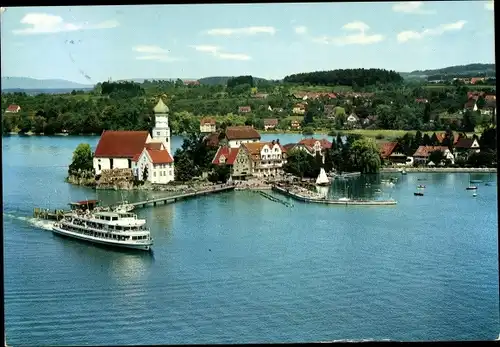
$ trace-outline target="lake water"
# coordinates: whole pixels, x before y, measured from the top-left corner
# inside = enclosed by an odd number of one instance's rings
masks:
[[[55,236],[31,219],[33,206],[64,208],[69,201],[96,197],[107,203],[121,199],[119,192],[96,191],[63,183],[75,145],[81,142],[97,143],[97,137],[3,137],[3,185],[5,321],[7,340],[10,345],[90,345],[300,342],[330,340],[494,340],[499,334],[497,186],[496,175],[476,174],[473,179],[494,180],[493,186],[479,185],[476,198],[466,189],[469,174],[388,174],[383,177],[399,176],[394,188],[381,183],[378,175],[334,183],[330,196],[393,197],[399,204],[391,207],[329,206],[295,203],[293,209],[273,202],[251,192],[231,192],[140,210],[137,214],[147,219],[155,242],[153,254],[140,254],[106,249]],[[130,200],[161,193],[134,192],[125,195]],[[425,197],[412,196],[418,184],[426,184]],[[301,135],[278,135],[283,144],[295,141]],[[181,138],[174,137],[174,147],[180,146]],[[270,140],[278,136],[264,136]]]

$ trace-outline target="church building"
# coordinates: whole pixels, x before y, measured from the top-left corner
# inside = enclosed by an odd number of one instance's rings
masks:
[[[115,131],[105,130],[102,134],[94,154],[93,164],[96,175],[100,175],[102,170],[118,168],[123,169],[131,169],[134,175],[140,180],[146,180],[152,183],[167,183],[174,180],[174,166],[173,157],[171,151],[171,138],[168,120],[169,109],[160,98],[157,104],[154,108],[155,118],[155,125],[152,131],[152,136],[146,131]]]

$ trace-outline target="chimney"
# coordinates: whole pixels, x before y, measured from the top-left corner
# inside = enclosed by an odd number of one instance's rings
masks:
[[[280,143],[279,138],[278,140],[277,138],[276,142],[279,146]]]
[[[275,140],[272,140],[271,144],[274,146],[275,142]]]

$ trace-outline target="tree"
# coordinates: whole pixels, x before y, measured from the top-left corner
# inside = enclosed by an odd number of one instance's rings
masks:
[[[381,160],[378,148],[376,144],[372,139],[368,138],[361,138],[353,142],[350,149],[353,166],[359,171],[363,173],[376,173],[379,171],[381,164]]]
[[[313,178],[317,177],[320,171],[320,167],[317,161],[314,157],[302,150],[297,149],[290,152],[287,158],[287,163],[283,166],[283,170],[286,172],[302,178],[304,177]]]
[[[418,146],[422,145],[423,138],[421,133],[420,130],[417,130],[415,134],[414,141],[416,147],[418,148]]]
[[[474,132],[477,122],[478,117],[477,116],[476,112],[474,112],[470,110],[466,110],[463,117],[462,125],[463,131],[468,132]]]
[[[486,128],[481,135],[479,142],[481,150],[482,151],[496,151],[497,147],[497,139],[496,128]]]
[[[312,127],[305,127],[302,132],[303,135],[306,136],[310,136],[314,135],[314,131]]]
[[[426,102],[424,106],[423,119],[421,120],[425,123],[429,123],[431,116],[431,110],[430,103],[428,102]]]
[[[472,167],[478,168],[483,167],[495,167],[496,165],[496,156],[494,152],[486,151],[485,152],[481,151],[480,153],[475,152],[470,155],[467,161],[468,164]]]
[[[71,175],[75,175],[82,172],[93,172],[93,154],[90,145],[86,143],[80,143],[77,147],[73,153],[72,161],[69,167],[68,174]]]
[[[188,156],[189,155],[185,154],[179,148],[174,156],[175,166],[175,179],[184,182],[189,181],[196,176],[196,171],[194,163]]]
[[[145,166],[142,174],[142,179],[143,181],[147,181],[149,173],[148,172],[148,166]]]
[[[445,158],[444,153],[440,150],[435,150],[429,154],[429,161],[431,161],[435,164],[437,165],[441,163]]]
[[[230,166],[228,165],[222,164],[224,165],[213,165],[213,169],[211,173],[209,174],[208,179],[209,181],[214,183],[221,182],[226,183],[230,176]]]
[[[427,133],[426,132],[423,136],[422,140],[421,145],[427,146],[431,145],[432,142],[431,139]]]

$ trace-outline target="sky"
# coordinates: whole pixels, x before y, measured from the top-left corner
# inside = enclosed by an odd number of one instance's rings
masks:
[[[493,1],[448,1],[444,2],[373,2],[323,3],[160,5],[36,7],[10,7],[1,9],[1,76],[30,77],[40,79],[63,79],[80,83],[91,84],[108,80],[140,78],[199,78],[213,76],[249,75],[272,79],[280,79],[293,73],[352,68],[380,68],[404,72],[473,63],[494,63],[494,22]]]

